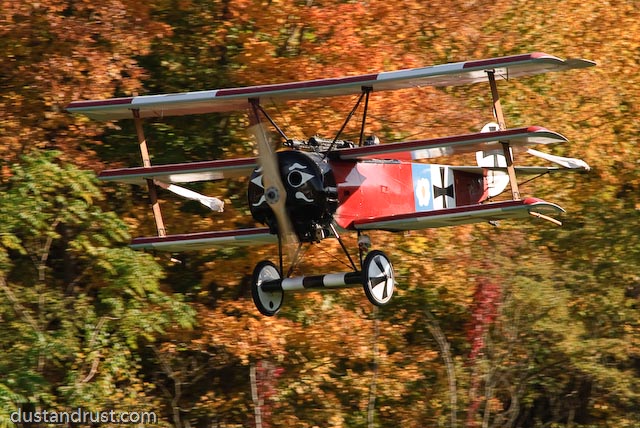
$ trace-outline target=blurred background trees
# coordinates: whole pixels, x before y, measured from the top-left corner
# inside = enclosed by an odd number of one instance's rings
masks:
[[[0,425],[11,426],[8,416],[18,407],[156,410],[166,426],[255,426],[259,409],[262,427],[530,426],[635,427],[640,423],[639,239],[640,177],[638,138],[640,11],[634,1],[456,1],[425,5],[417,1],[304,1],[106,0],[78,1],[48,0],[40,2],[3,1],[0,11],[0,50],[4,57],[0,83]],[[390,305],[375,312],[360,290],[291,296],[279,315],[268,320],[258,315],[249,296],[249,274],[257,261],[274,256],[270,247],[182,254],[182,263],[172,264],[166,255],[152,256],[127,249],[128,238],[153,233],[143,189],[97,183],[93,173],[108,166],[140,164],[130,121],[104,124],[62,110],[69,101],[332,77],[521,53],[532,51],[596,60],[598,68],[511,81],[500,85],[508,126],[540,124],[567,135],[571,143],[551,148],[554,154],[582,157],[594,168],[589,174],[544,177],[521,190],[562,204],[568,212],[561,229],[538,221],[423,231],[405,236],[381,233],[372,235],[375,246],[388,248],[397,269],[400,290]],[[488,88],[480,85],[442,89],[422,88],[372,96],[369,128],[385,142],[475,131],[492,119]],[[155,163],[235,157],[254,153],[241,113],[161,120],[146,124]],[[216,217],[167,196],[162,205],[173,232],[251,225],[241,182],[201,184],[203,191],[226,198],[227,212]],[[351,99],[336,98],[269,107],[293,137],[332,134],[351,107]],[[324,245],[310,250],[304,270],[319,271],[335,265],[335,247]]]

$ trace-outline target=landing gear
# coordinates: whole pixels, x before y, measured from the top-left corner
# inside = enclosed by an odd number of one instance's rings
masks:
[[[360,270],[342,241],[335,227],[331,227],[332,233],[340,243],[352,267],[353,271],[309,276],[290,276],[295,268],[299,259],[299,247],[293,259],[291,267],[283,276],[283,261],[282,248],[280,244],[280,268],[270,261],[262,261],[254,268],[251,287],[253,300],[260,313],[267,316],[273,316],[279,311],[283,303],[285,293],[314,290],[330,290],[344,288],[363,287],[366,296],[373,305],[382,306],[389,303],[393,295],[395,287],[395,279],[394,272],[391,262],[384,252],[377,250],[369,252],[370,240],[365,236],[360,236],[358,242],[359,248]]]
[[[382,251],[376,250],[368,253],[362,265],[362,279],[365,293],[370,302],[377,306],[381,306],[386,305],[390,301],[394,291],[395,285],[394,273],[392,265],[388,257]]]
[[[284,295],[284,290],[266,291],[262,289],[261,284],[267,281],[277,280],[281,278],[279,271],[273,263],[269,261],[263,261],[258,263],[253,272],[251,287],[253,301],[260,313],[267,316],[272,316],[276,314],[282,306]]]

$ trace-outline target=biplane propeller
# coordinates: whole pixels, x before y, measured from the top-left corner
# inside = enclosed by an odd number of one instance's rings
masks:
[[[496,81],[550,72],[591,67],[595,62],[582,59],[562,59],[539,52],[534,53],[347,77],[205,91],[72,102],[66,110],[98,120],[134,119],[144,166],[103,171],[99,176],[102,180],[147,185],[158,232],[157,236],[137,238],[130,244],[134,248],[175,252],[245,245],[278,244],[279,264],[262,260],[253,271],[252,298],[261,314],[272,316],[281,309],[285,292],[362,286],[368,299],[375,305],[386,305],[393,295],[396,282],[390,258],[382,251],[370,249],[370,240],[364,233],[369,230],[401,231],[535,217],[559,223],[553,216],[564,211],[560,206],[537,198],[521,196],[516,174],[541,175],[560,170],[585,171],[590,168],[583,160],[556,156],[533,150],[530,146],[567,142],[566,137],[539,126],[506,129]],[[365,135],[366,115],[370,93],[416,87],[472,84],[488,81],[491,92],[495,121],[476,133],[385,144]],[[250,130],[257,142],[259,157],[151,166],[142,118],[221,112],[246,109],[250,116]],[[158,187],[192,200],[197,200],[214,211],[222,210],[223,202],[182,187],[182,183],[248,177],[248,202],[253,219],[266,227],[167,235],[156,194]],[[262,107],[261,101],[281,103],[299,99],[336,96],[359,95],[355,106],[333,139],[290,140]],[[338,239],[352,271],[309,276],[292,276],[302,245],[321,241],[328,238]],[[364,100],[359,142],[355,143],[340,139],[342,131]],[[439,157],[476,152],[477,166],[452,166],[424,162]],[[515,167],[514,154],[526,153],[559,165],[554,167]],[[354,260],[340,233],[353,230],[358,236],[358,258]],[[272,147],[265,126],[265,118],[282,138],[284,149],[277,151]],[[508,188],[512,191],[507,199],[494,199]],[[283,260],[286,253],[291,266],[286,271]]]

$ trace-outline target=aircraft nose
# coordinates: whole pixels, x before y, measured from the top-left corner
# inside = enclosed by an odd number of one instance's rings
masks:
[[[271,205],[276,203],[279,201],[280,197],[279,191],[276,187],[272,186],[265,190],[264,196],[267,203]]]

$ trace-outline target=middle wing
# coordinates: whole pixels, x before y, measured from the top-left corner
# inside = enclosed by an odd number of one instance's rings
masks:
[[[557,143],[568,141],[562,135],[542,127],[534,126],[501,131],[478,133],[405,142],[392,143],[336,150],[329,155],[338,160],[361,160],[377,158],[388,158],[404,160],[424,159],[463,153],[471,153],[481,150],[488,151],[501,148],[500,142],[507,140],[515,152],[522,151],[528,145]],[[154,179],[167,183],[184,183],[200,181],[208,181],[249,176],[258,165],[256,158],[246,158],[197,162],[141,167],[113,169],[104,171],[99,174],[100,180],[144,185],[148,179]]]
[[[406,160],[428,159],[457,154],[502,149],[501,142],[508,142],[515,153],[522,150],[527,146],[537,144],[544,144],[559,143],[569,141],[560,134],[538,126],[529,127],[510,129],[491,132],[483,132],[421,140],[376,145],[337,150],[329,155],[340,160],[362,160],[379,158]]]
[[[148,179],[155,179],[167,183],[185,183],[201,181],[211,181],[231,178],[248,177],[257,166],[257,161],[254,157],[225,160],[220,160],[186,163],[162,165],[146,167],[138,167],[107,170],[100,173],[98,178],[104,181],[114,181],[131,184],[144,185]]]

